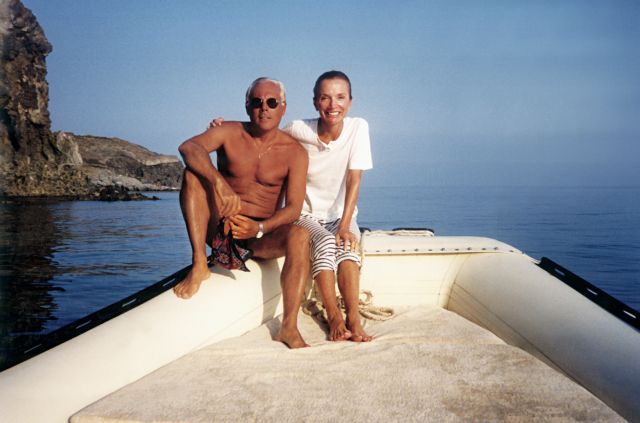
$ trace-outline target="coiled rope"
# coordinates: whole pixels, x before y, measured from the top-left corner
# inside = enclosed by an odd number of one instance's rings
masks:
[[[369,320],[382,321],[390,319],[394,316],[394,310],[388,307],[374,306],[372,303],[373,295],[371,291],[362,290],[360,294],[358,308],[361,316]],[[322,302],[316,298],[311,298],[302,303],[302,309],[304,313],[312,317],[327,323],[326,311]],[[338,306],[342,311],[346,311],[344,300],[341,296],[337,296],[336,298]]]

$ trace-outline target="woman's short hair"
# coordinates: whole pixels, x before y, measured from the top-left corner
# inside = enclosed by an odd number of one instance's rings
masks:
[[[314,96],[314,100],[318,99],[321,82],[325,80],[336,79],[341,79],[347,82],[349,90],[349,98],[352,99],[352,93],[350,80],[346,74],[340,71],[332,70],[333,71],[328,71],[319,76],[315,83],[313,90]]]

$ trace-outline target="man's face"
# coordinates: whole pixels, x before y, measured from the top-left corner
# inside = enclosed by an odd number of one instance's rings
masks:
[[[281,98],[281,92],[279,84],[269,81],[264,81],[255,86],[246,105],[246,110],[251,122],[264,131],[272,130],[279,127],[280,122],[286,110],[286,104]]]

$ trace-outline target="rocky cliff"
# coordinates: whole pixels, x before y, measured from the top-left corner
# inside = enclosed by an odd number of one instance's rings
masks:
[[[45,58],[52,48],[32,13],[17,0],[0,0],[0,171],[2,175],[0,182],[0,193],[19,196],[56,195],[85,195],[90,192],[86,176],[75,167],[65,162],[53,143],[48,110],[48,87],[46,79]]]
[[[46,79],[46,57],[53,49],[33,14],[18,0],[0,0],[0,195],[23,197],[46,196],[59,196],[81,198],[91,198],[106,187],[122,187],[133,190],[178,189],[182,168],[181,162],[175,156],[163,156],[122,140],[87,136],[78,136],[64,132],[53,134],[48,110],[48,85]]]
[[[144,191],[171,190],[179,189],[181,181],[183,166],[176,156],[161,155],[153,152],[141,146],[116,138],[110,138],[91,136],[81,136],[66,132],[56,132],[56,145],[60,146],[60,151],[66,151],[69,156],[68,160],[74,160],[88,177],[91,184],[100,187],[114,185],[123,187],[129,190]]]

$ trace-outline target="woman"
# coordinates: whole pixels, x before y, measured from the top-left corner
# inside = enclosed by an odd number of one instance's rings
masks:
[[[318,118],[292,121],[283,130],[298,139],[309,155],[309,162],[305,200],[300,218],[294,223],[309,230],[311,238],[312,273],[325,308],[329,325],[329,339],[335,341],[348,339],[355,342],[369,342],[372,338],[363,330],[358,309],[359,299],[360,258],[358,252],[360,233],[356,220],[359,191],[363,171],[372,168],[368,123],[363,118],[352,118],[347,116],[352,103],[351,83],[347,75],[339,71],[330,71],[322,74],[315,82],[313,103],[319,114]],[[335,274],[345,305],[346,323],[337,304],[335,290]],[[221,123],[223,119],[217,119],[210,125],[214,126]]]
[[[309,163],[305,201],[301,215],[296,224],[309,230],[311,238],[312,273],[326,309],[330,329],[329,338],[333,340],[349,339],[356,342],[371,340],[362,327],[358,308],[359,296],[360,258],[357,252],[360,239],[360,231],[357,224],[357,203],[363,170],[372,168],[368,123],[364,119],[347,117],[352,103],[351,83],[347,75],[338,71],[329,71],[319,76],[314,87],[314,105],[319,114],[319,118],[293,121],[283,130],[300,141],[309,154]],[[346,324],[336,302],[335,283],[336,271],[339,289],[345,303]]]

